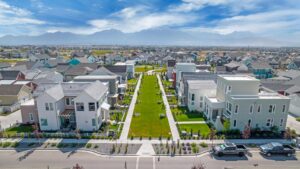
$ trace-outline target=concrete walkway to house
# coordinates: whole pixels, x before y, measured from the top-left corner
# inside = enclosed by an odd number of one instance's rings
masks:
[[[180,138],[177,128],[176,124],[171,111],[170,106],[167,99],[161,79],[159,75],[157,73],[157,76],[161,92],[162,92],[162,96],[164,104],[166,108],[166,113],[168,120],[172,135],[173,140],[176,141],[180,139]]]
[[[175,122],[178,124],[206,124],[206,121],[178,121],[180,122]]]
[[[290,115],[288,115],[287,123],[287,127],[291,127],[289,128],[296,130],[296,133],[300,134],[300,122],[298,122],[294,116]]]
[[[119,140],[123,141],[127,140],[129,131],[132,118],[136,102],[138,94],[138,91],[140,87],[141,82],[142,74],[140,74],[135,90],[129,107],[126,119],[125,120],[121,135],[120,136]]]
[[[22,122],[21,111],[19,110],[16,111],[8,115],[4,116],[0,116],[0,130],[1,130],[9,128],[17,123],[21,123]]]

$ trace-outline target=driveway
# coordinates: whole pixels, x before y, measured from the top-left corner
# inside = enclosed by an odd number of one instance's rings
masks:
[[[17,123],[21,123],[22,121],[21,112],[22,111],[18,110],[17,111],[10,114],[6,116],[0,116],[0,128],[1,130],[4,129],[8,128]]]
[[[300,134],[300,122],[297,121],[296,118],[291,115],[288,115],[287,123],[287,127],[290,127],[291,129],[295,129],[298,134]]]

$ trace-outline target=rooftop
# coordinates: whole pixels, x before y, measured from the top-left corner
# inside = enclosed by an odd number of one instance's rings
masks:
[[[225,79],[225,80],[232,81],[259,81],[259,80],[253,77],[245,75],[230,75],[232,76],[224,75],[218,75],[221,77]]]

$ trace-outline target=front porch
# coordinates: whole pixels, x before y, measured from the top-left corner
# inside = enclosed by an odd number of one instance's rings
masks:
[[[76,123],[75,110],[69,109],[67,109],[65,110],[59,114],[60,124],[60,128],[62,131],[66,131],[75,130],[76,128]]]

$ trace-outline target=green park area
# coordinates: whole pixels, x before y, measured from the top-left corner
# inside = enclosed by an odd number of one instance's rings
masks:
[[[161,93],[156,75],[143,75],[140,88],[138,94],[138,96],[134,111],[134,114],[132,119],[129,133],[129,137],[149,137],[153,138],[164,137],[171,137],[171,133],[166,115],[165,107],[163,103]]]

